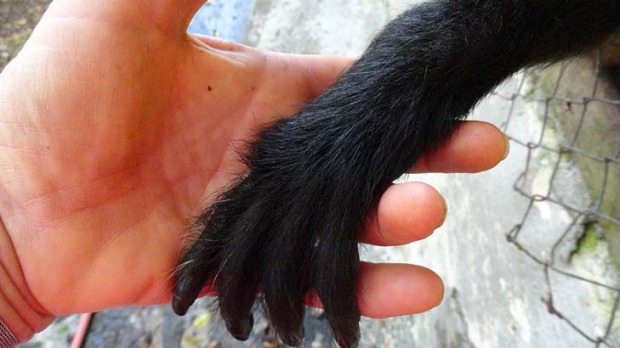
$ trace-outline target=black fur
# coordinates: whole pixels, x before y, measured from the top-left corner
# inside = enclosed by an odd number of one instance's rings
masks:
[[[412,8],[387,25],[356,64],[324,94],[308,104],[298,116],[281,120],[260,132],[244,158],[250,169],[199,218],[204,229],[197,241],[183,256],[176,277],[173,306],[177,313],[184,314],[207,281],[213,281],[219,292],[219,308],[228,329],[238,340],[247,338],[254,322],[250,311],[257,292],[262,289],[271,322],[282,341],[289,345],[299,345],[303,339],[303,297],[311,289],[315,289],[322,302],[336,341],[342,347],[356,347],[359,340],[359,313],[356,295],[359,263],[357,239],[365,219],[376,207],[379,198],[389,185],[415,163],[423,152],[440,146],[473,106],[495,86],[521,68],[575,55],[601,42],[620,25],[620,0],[438,0]]]

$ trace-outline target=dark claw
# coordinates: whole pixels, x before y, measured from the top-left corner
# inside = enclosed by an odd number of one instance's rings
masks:
[[[186,314],[189,308],[195,301],[196,297],[190,297],[184,298],[180,297],[175,294],[173,296],[172,305],[173,311],[178,315],[182,316]]]
[[[176,275],[173,291],[172,307],[176,314],[181,315],[186,314],[190,306],[194,303],[209,277],[211,273],[208,271],[214,269],[219,263],[219,252],[218,247],[219,243],[205,243],[206,237],[202,237],[183,255],[182,262],[176,271]],[[208,259],[204,256],[212,256]]]
[[[186,314],[190,306],[194,303],[205,283],[208,274],[205,272],[196,276],[192,276],[193,272],[188,273],[182,272],[178,277],[173,290],[173,295],[172,306],[175,313],[182,316]]]
[[[239,340],[244,341],[248,339],[253,327],[254,320],[252,314],[250,314],[244,318],[240,320],[234,321],[225,321],[228,330],[235,339]]]

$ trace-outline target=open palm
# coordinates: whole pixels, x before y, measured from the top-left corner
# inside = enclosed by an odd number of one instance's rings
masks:
[[[239,168],[236,153],[243,144],[234,140],[247,139],[256,127],[270,121],[269,116],[289,114],[314,93],[313,88],[326,87],[327,81],[300,67],[311,64],[308,59],[292,59],[205,39],[201,41],[185,34],[186,15],[171,19],[127,15],[127,9],[115,8],[94,13],[83,6],[54,3],[19,56],[7,70],[3,82],[3,100],[26,110],[6,117],[2,135],[18,142],[2,153],[2,181],[7,192],[3,217],[8,231],[22,231],[12,237],[16,249],[25,251],[19,258],[30,289],[45,308],[56,313],[138,302],[145,303],[164,300],[168,292],[168,280],[191,222]],[[31,93],[15,95],[19,84],[25,84]],[[344,60],[330,60],[335,69],[344,69]],[[337,76],[334,69],[327,78]]]
[[[187,36],[186,25],[203,1],[150,0],[109,2],[57,0],[52,5],[18,57],[0,74],[0,213],[7,232],[0,236],[12,244],[0,258],[19,290],[30,294],[47,312],[56,315],[131,304],[149,304],[170,301],[170,278],[182,249],[190,242],[192,218],[199,214],[242,168],[237,155],[257,128],[276,119],[293,114],[306,101],[323,91],[349,63],[348,59],[272,54],[212,39]],[[428,187],[419,185],[398,189],[416,192],[393,199],[398,204],[387,204],[385,219],[372,220],[366,240],[378,244],[399,244],[421,238],[440,225],[445,212],[440,195]],[[441,300],[441,283],[434,273],[420,267],[365,265],[360,279],[371,288],[389,277],[400,280],[398,292],[416,291],[417,307],[396,302],[390,311],[385,299],[397,300],[399,296],[381,299],[381,310],[366,309],[366,315],[398,315],[429,308]],[[491,167],[503,156],[503,139],[495,129],[478,123],[475,145],[498,149],[472,160],[455,159],[450,166],[435,165],[442,170],[476,171]],[[409,221],[397,216],[406,207],[430,211]],[[418,230],[402,237],[395,230]],[[445,158],[454,153],[448,150],[434,157]],[[423,207],[414,208],[413,196]],[[422,161],[432,170],[434,161]],[[390,189],[385,195],[399,196]]]

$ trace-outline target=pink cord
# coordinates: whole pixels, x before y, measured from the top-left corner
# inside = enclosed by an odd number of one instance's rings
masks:
[[[93,313],[86,313],[81,315],[80,320],[78,325],[78,329],[73,339],[71,344],[71,348],[81,348],[83,345],[87,335]]]

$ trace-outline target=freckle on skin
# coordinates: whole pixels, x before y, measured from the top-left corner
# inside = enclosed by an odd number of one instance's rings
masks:
[[[212,87],[210,86],[208,86],[208,91],[212,91]]]

